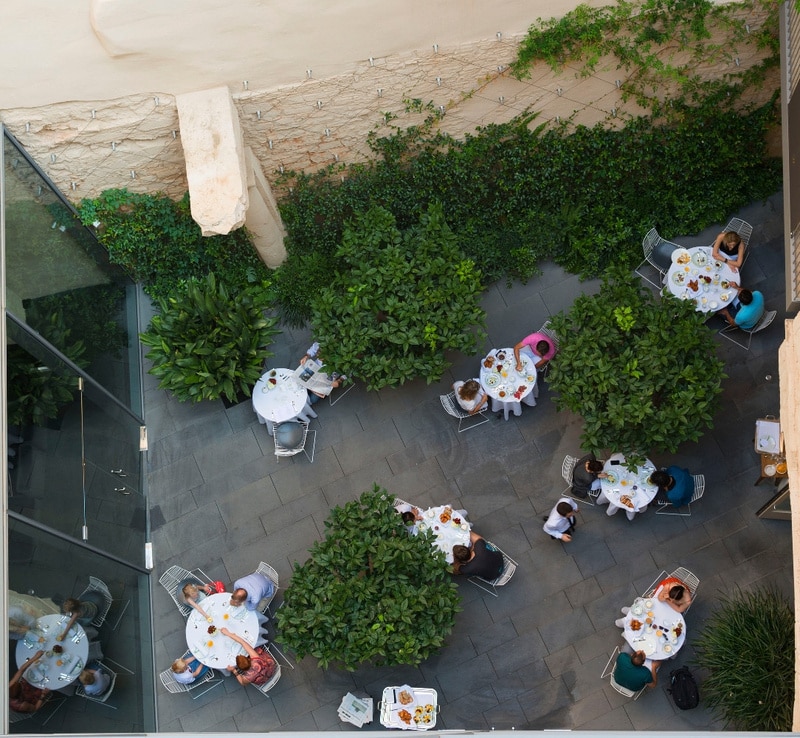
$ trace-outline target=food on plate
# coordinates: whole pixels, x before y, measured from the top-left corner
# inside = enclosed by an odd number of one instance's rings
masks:
[[[642,623],[638,620],[634,619],[630,621],[630,629],[633,631],[638,631],[642,628]]]
[[[503,361],[504,361],[506,357],[505,353],[498,353],[497,356],[498,360],[502,362]]]
[[[679,264],[686,264],[690,262],[691,257],[688,251],[682,251],[677,257],[676,262]]]
[[[785,462],[779,462],[776,467],[776,471],[780,474],[785,474],[787,471],[787,466]]]
[[[210,635],[211,634],[215,633],[217,629],[216,628],[214,625],[209,625],[207,631]]]
[[[728,281],[724,280],[720,282],[720,287],[723,289],[728,289],[730,285]]]
[[[621,495],[620,498],[620,502],[627,507],[632,508],[633,508],[633,504],[631,498],[627,495]]]
[[[676,272],[672,275],[672,279],[676,284],[680,285],[684,284],[686,277],[685,273],[681,272]]]
[[[688,286],[692,291],[697,292],[699,288],[698,284],[698,280],[691,280],[688,282]]]
[[[708,258],[706,254],[702,251],[698,251],[693,255],[692,260],[697,266],[704,266],[708,263]]]
[[[411,713],[408,710],[402,709],[397,713],[398,718],[403,722],[410,725],[413,718]]]
[[[406,690],[403,690],[398,693],[398,700],[402,705],[407,705],[413,702],[414,700],[413,694]]]
[[[440,515],[439,518],[442,523],[449,523],[452,517],[450,509],[448,508],[443,511]]]
[[[423,706],[419,706],[415,709],[414,720],[416,724],[431,724],[433,720],[434,708],[433,704],[427,704]]]
[[[506,396],[506,392],[502,390],[497,394],[501,397],[501,398]]]
[[[674,629],[674,630],[676,637],[680,636],[682,632],[682,626],[681,624],[677,624]]]
[[[483,364],[485,368],[490,368],[492,367],[494,362],[492,358],[493,357],[486,357],[488,358],[484,360]]]
[[[606,479],[611,485],[616,484],[617,480],[616,476],[615,475],[611,473],[607,473]]]

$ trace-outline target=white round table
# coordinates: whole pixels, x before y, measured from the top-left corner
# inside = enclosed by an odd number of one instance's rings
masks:
[[[458,545],[469,546],[470,538],[470,524],[450,506],[438,506],[426,510],[422,515],[422,520],[417,523],[417,531],[422,532],[429,529],[435,537],[432,543],[444,553],[448,563],[453,564],[453,546]]]
[[[673,657],[684,644],[686,636],[686,625],[682,615],[654,596],[646,598],[637,598],[624,618],[625,623],[623,636],[634,651],[643,650],[648,658],[655,661],[660,661]]]
[[[39,650],[44,650],[44,655],[27,669],[23,675],[26,681],[35,687],[57,690],[73,682],[79,675],[85,666],[88,658],[89,640],[84,630],[78,623],[74,624],[63,641],[57,641],[56,637],[62,633],[70,619],[69,615],[49,614],[38,618],[34,627],[17,643],[15,655],[18,667]],[[60,654],[53,651],[54,646],[59,646],[64,650]]]
[[[304,409],[308,401],[307,389],[296,380],[293,371],[285,368],[276,368],[266,371],[255,385],[252,392],[252,404],[261,424],[266,424],[271,434],[273,424],[288,421],[297,417]]]
[[[724,259],[716,260],[711,257],[712,247],[696,247],[688,249],[680,248],[672,253],[672,264],[667,272],[666,283],[669,292],[678,298],[694,300],[697,311],[705,313],[718,311],[733,302],[738,293],[734,286],[740,284],[740,273],[730,268]]]
[[[198,603],[211,619],[211,623],[204,619],[200,613],[193,608],[186,622],[186,638],[189,651],[203,664],[213,668],[222,669],[235,664],[236,656],[245,653],[241,645],[218,630],[225,627],[255,647],[259,634],[259,624],[256,612],[247,610],[244,605],[234,607],[230,605],[231,593],[220,593],[208,596]],[[214,632],[208,633],[210,627],[216,628]]]
[[[516,416],[521,415],[521,401],[535,407],[534,391],[536,386],[537,372],[534,361],[525,352],[521,352],[522,370],[517,372],[513,348],[493,349],[481,362],[479,381],[484,391],[492,399],[492,412],[503,411],[507,421],[510,410]]]
[[[659,487],[649,482],[649,477],[656,467],[650,460],[646,458],[644,465],[631,472],[625,465],[625,456],[620,453],[613,453],[605,463],[603,471],[609,476],[601,479],[601,490],[598,499],[599,503],[608,502],[607,515],[613,515],[620,509],[625,510],[628,518],[632,520],[635,513],[644,512],[657,493]]]

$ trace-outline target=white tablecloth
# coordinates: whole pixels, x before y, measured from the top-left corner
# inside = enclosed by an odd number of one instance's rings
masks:
[[[684,617],[664,602],[653,598],[637,598],[626,615],[623,636],[634,651],[643,650],[649,659],[660,661],[674,656],[684,644],[686,636],[686,627]],[[639,627],[636,631],[631,627],[631,623],[638,623]]]
[[[470,536],[470,524],[450,506],[438,506],[426,510],[423,514],[423,519],[417,523],[417,531],[431,530],[435,537],[433,542],[445,555],[448,563],[453,564],[453,557],[452,550],[454,545],[460,545],[469,546]],[[447,523],[441,519],[443,515]]]
[[[43,650],[45,654],[27,669],[23,676],[34,687],[58,690],[74,681],[85,666],[88,658],[89,640],[84,629],[76,622],[62,642],[57,642],[56,637],[62,633],[70,619],[69,615],[49,614],[38,618],[35,625],[17,644],[15,655],[18,667],[39,650]],[[60,654],[52,651],[55,645],[61,646],[64,651]]]
[[[479,379],[483,389],[492,401],[492,412],[503,410],[507,420],[509,409],[516,416],[521,415],[521,402],[535,406],[534,392],[537,375],[534,361],[525,352],[521,352],[522,372],[517,372],[513,348],[493,349],[481,362]]]
[[[649,460],[645,460],[644,465],[631,472],[625,465],[625,456],[620,453],[615,453],[604,463],[604,472],[610,476],[601,480],[601,490],[600,495],[609,501],[609,514],[619,509],[624,509],[630,518],[633,513],[643,511],[656,495],[658,490],[657,486],[647,481],[650,475],[655,469],[655,465]],[[623,497],[627,498],[624,502]]]
[[[672,294],[681,299],[691,299],[695,301],[697,312],[712,312],[722,309],[731,303],[738,293],[733,286],[740,284],[740,272],[734,272],[723,259],[717,261],[711,257],[712,247],[695,247],[690,249],[676,249],[673,253],[673,262],[667,274],[667,287]]]
[[[213,668],[222,669],[235,664],[235,657],[240,654],[245,654],[244,648],[235,641],[219,632],[220,628],[224,627],[242,638],[253,646],[257,643],[259,632],[259,624],[256,612],[247,610],[244,606],[234,607],[230,605],[231,593],[221,593],[208,596],[197,604],[212,618],[212,623],[207,622],[194,607],[186,622],[186,635],[187,645],[191,653],[202,663]],[[212,624],[217,631],[212,633],[207,632]]]
[[[252,400],[253,408],[262,424],[280,423],[296,418],[306,406],[308,396],[306,388],[296,381],[293,370],[282,368],[277,368],[266,371],[255,385],[252,392]]]

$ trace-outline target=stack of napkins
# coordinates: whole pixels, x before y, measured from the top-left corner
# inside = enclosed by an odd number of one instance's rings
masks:
[[[342,721],[351,723],[359,727],[371,722],[373,718],[373,701],[370,697],[360,698],[348,692],[343,699],[338,711],[339,716]]]

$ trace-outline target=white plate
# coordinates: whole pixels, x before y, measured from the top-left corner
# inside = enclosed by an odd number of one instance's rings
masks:
[[[709,303],[709,307],[712,309],[716,309],[718,307],[718,303],[715,301],[713,301]]]
[[[663,651],[666,653],[670,653],[672,650],[672,646],[668,644],[665,644],[663,647]]]
[[[692,257],[692,262],[696,265],[700,267],[705,266],[708,261],[708,256],[702,251],[697,251]]]
[[[684,285],[686,278],[686,274],[682,271],[675,271],[672,276],[672,280],[675,284],[680,285]]]
[[[772,451],[776,449],[776,443],[774,438],[770,436],[760,438],[758,443],[759,449],[763,450]]]
[[[676,264],[685,264],[689,262],[691,257],[687,249],[683,248],[679,248],[672,251],[671,258],[672,262]]]
[[[485,378],[484,382],[487,387],[494,387],[498,385],[501,381],[501,377],[496,373],[492,372]]]
[[[642,649],[645,653],[648,656],[652,655],[656,650],[656,646],[652,639],[647,639],[642,645]]]
[[[776,475],[777,470],[775,465],[770,464],[764,467],[764,473],[768,476],[772,477]]]

